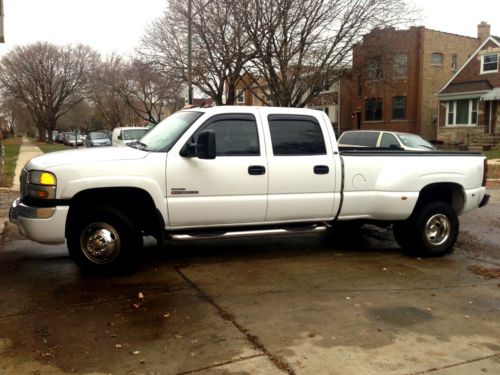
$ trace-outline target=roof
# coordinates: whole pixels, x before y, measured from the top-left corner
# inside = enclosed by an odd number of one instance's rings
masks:
[[[485,101],[487,101],[500,100],[500,86],[499,88],[495,88],[491,90],[485,94],[481,96],[481,99]]]
[[[440,94],[465,93],[468,92],[487,91],[491,90],[493,87],[488,80],[482,80],[480,81],[475,81],[460,83],[450,83],[445,89],[440,92]]]
[[[489,37],[485,39],[475,51],[471,54],[469,58],[446,83],[438,92],[437,94],[438,96],[443,94],[447,94],[444,91],[450,86],[453,81],[463,70],[477,55],[484,47],[489,41],[491,41],[495,43],[499,48],[500,46],[500,38],[493,36],[489,36]]]

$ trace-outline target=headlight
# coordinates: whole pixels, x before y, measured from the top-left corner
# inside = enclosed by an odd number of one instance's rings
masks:
[[[56,189],[57,181],[56,177],[53,173],[45,171],[30,171],[28,179],[27,193],[29,197],[41,199],[55,199],[56,195]]]
[[[29,182],[33,184],[51,186],[56,186],[57,184],[56,176],[53,173],[45,171],[31,171],[29,175]]]

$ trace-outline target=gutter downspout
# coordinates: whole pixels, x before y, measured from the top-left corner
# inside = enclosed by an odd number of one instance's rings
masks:
[[[488,131],[490,135],[492,132],[492,107],[493,101],[489,101],[489,122]]]

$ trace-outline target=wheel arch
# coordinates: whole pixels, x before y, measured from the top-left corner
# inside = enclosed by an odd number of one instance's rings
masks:
[[[69,228],[80,215],[84,214],[85,210],[94,205],[109,206],[118,209],[131,216],[134,222],[144,234],[154,236],[157,240],[159,245],[163,246],[165,242],[165,222],[163,216],[156,206],[154,201],[150,194],[145,190],[137,187],[110,187],[108,188],[95,188],[83,190],[79,192],[71,198],[69,208],[68,216],[66,221],[65,236],[67,237],[69,232]]]
[[[425,186],[420,192],[414,209],[412,215],[416,213],[418,209],[432,202],[443,202],[449,204],[455,211],[458,214],[465,208],[466,196],[463,186],[457,183],[443,182],[445,183],[435,183]]]

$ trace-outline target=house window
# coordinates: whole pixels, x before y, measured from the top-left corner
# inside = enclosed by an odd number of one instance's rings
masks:
[[[443,59],[443,54],[439,53],[432,53],[431,58],[431,65],[442,66],[443,66],[443,62],[444,58]]]
[[[458,66],[457,60],[457,56],[456,54],[452,54],[451,57],[451,69],[453,72],[457,70],[457,64]]]
[[[381,121],[382,119],[382,99],[380,98],[375,98],[371,99],[367,99],[365,103],[365,121]]]
[[[368,79],[371,80],[381,79],[383,76],[383,61],[381,56],[377,56],[377,57],[369,59],[367,63],[368,73]]]
[[[404,96],[394,96],[392,102],[392,119],[395,120],[405,120],[406,118],[406,97]]]
[[[408,58],[406,54],[398,54],[400,55],[395,55],[393,58],[393,77],[397,79],[406,78],[407,76],[407,64]]]
[[[238,89],[236,90],[236,94],[237,100],[235,101],[239,104],[243,104],[245,103],[245,99],[244,90],[242,89]]]
[[[447,107],[447,126],[458,125],[464,125],[473,126],[477,125],[478,115],[478,99],[461,99],[463,100],[449,101]]]
[[[499,60],[499,54],[496,53],[494,54],[481,55],[481,73],[483,73],[498,72]]]

